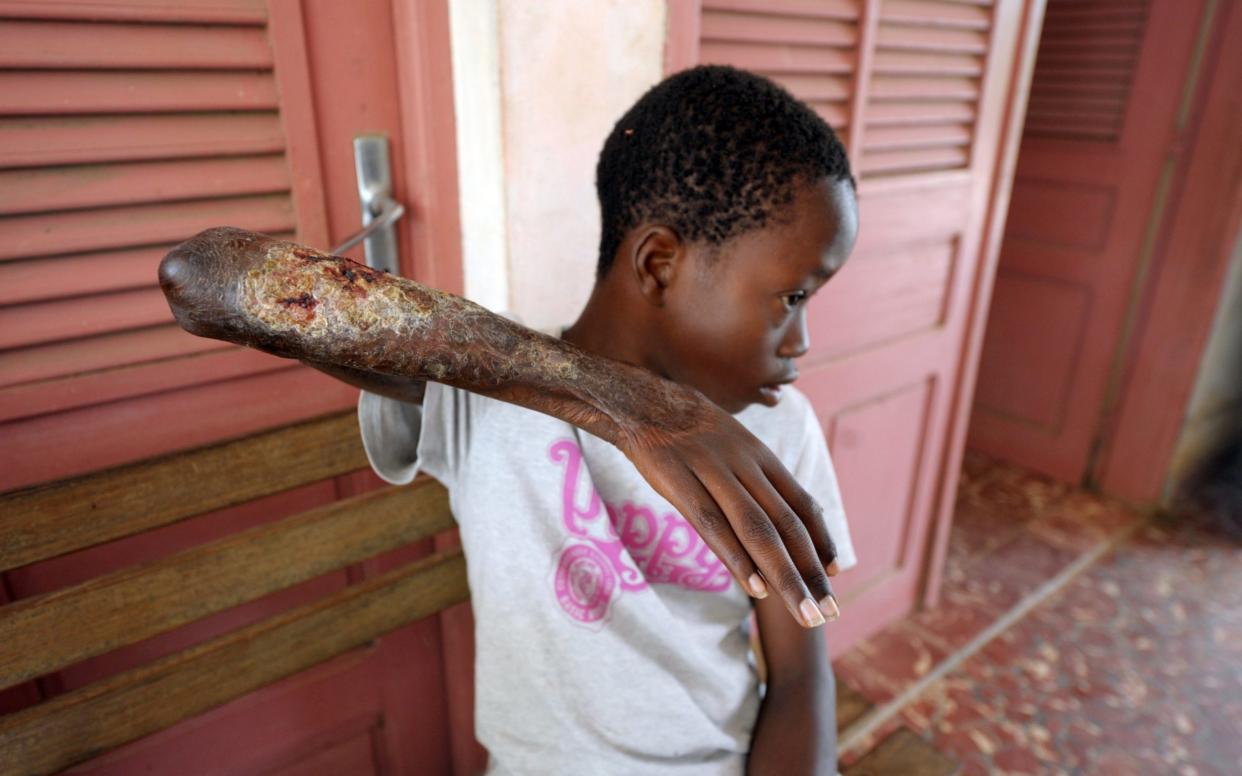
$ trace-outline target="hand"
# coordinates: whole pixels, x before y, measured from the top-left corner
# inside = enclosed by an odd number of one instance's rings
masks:
[[[828,576],[837,574],[836,550],[818,504],[795,480],[772,452],[740,423],[690,387],[676,385],[678,423],[671,429],[667,416],[641,425],[617,443],[642,474],[695,528],[746,591],[759,598],[766,596],[765,588],[774,588],[786,607],[804,627],[814,627],[840,615]]]

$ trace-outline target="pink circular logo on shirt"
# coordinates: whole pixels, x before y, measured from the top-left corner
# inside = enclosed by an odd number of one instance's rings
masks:
[[[617,584],[616,576],[607,558],[594,547],[586,544],[576,544],[565,549],[560,557],[555,576],[555,591],[560,605],[572,618],[585,623],[596,623],[605,616]]]

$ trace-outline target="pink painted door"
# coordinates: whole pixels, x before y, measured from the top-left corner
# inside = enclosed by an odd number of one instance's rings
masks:
[[[1206,3],[1200,0],[1150,0],[1118,3],[1050,0],[1040,45],[987,332],[969,437],[970,446],[1072,483],[1092,481],[1098,446],[1118,398],[1124,350],[1133,330],[1152,247],[1151,240],[1179,142],[1176,122]]]
[[[292,362],[186,335],[175,326],[156,284],[156,264],[167,248],[203,228],[227,223],[329,247],[359,228],[360,216],[351,141],[359,133],[384,133],[391,141],[396,196],[412,213],[398,227],[402,272],[443,288],[461,291],[446,2],[389,0],[356,4],[317,0],[76,0],[69,2],[0,0],[0,464],[0,491],[61,478],[351,407],[357,392]],[[77,768],[83,773],[440,773],[473,771],[482,763],[470,731],[470,610],[458,608]],[[379,484],[368,472],[321,483],[3,574],[1,589],[6,600],[38,595],[344,497]],[[9,711],[63,693],[340,589],[430,550],[424,541],[0,693],[0,711]]]
[[[441,146],[451,142],[451,94],[445,61],[416,72],[418,38],[396,47],[393,22],[432,12],[409,0],[369,4],[357,19],[334,3],[253,1],[36,2],[0,0],[0,372],[0,432],[4,438],[0,490],[53,479],[346,407],[355,392],[290,361],[190,336],[177,329],[156,285],[155,266],[167,248],[208,225],[231,224],[328,247],[360,224],[350,142],[356,132],[381,131],[393,139],[398,196],[416,192],[419,217],[407,219],[399,230],[405,271],[451,290],[461,286],[456,249],[455,183]],[[450,107],[430,110],[433,99]]]
[[[861,232],[852,259],[810,308],[811,352],[804,360],[799,386],[814,403],[834,458],[860,562],[838,582],[844,614],[829,636],[835,654],[918,605],[939,566],[960,459],[965,403],[970,394],[982,307],[989,290],[994,249],[986,236],[997,205],[1008,194],[1001,168],[1012,143],[1031,53],[1025,47],[1042,5],[1018,1],[870,0],[704,0],[697,15],[681,9],[671,18],[670,67],[696,62],[732,64],[768,75],[814,106],[844,139],[860,183]]]

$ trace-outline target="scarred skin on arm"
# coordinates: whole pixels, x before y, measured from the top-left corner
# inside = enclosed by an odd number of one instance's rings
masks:
[[[758,439],[695,388],[665,379],[645,369],[603,357],[519,325],[462,298],[298,245],[239,229],[219,228],[205,231],[172,250],[160,265],[160,283],[178,323],[190,333],[232,342],[304,362],[356,386],[403,401],[420,402],[424,381],[430,380],[519,405],[563,419],[618,447],[657,491],[671,502],[689,521],[748,593],[762,597],[767,591],[751,584],[758,572],[778,593],[788,612],[806,628],[824,623],[814,603],[830,598],[827,571],[836,554],[817,504]],[[813,540],[790,546],[772,525],[807,525]]]
[[[521,405],[564,419],[620,447],[642,446],[701,426],[709,412],[695,390],[657,377],[643,369],[600,358],[494,314],[469,301],[351,261],[240,230],[218,229],[203,233],[178,249],[183,261],[197,263],[195,288],[177,284],[173,260],[164,286],[179,322],[192,333],[219,337],[280,355],[363,373],[431,380]],[[210,273],[213,293],[204,293],[203,274]],[[218,330],[223,318],[230,329]]]

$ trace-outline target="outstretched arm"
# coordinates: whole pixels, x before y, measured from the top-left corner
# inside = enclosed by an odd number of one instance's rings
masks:
[[[825,568],[835,560],[835,551],[818,506],[769,450],[734,419],[694,389],[661,378],[641,368],[606,359],[514,323],[464,299],[336,257],[243,230],[220,228],[203,232],[171,251],[160,265],[160,282],[178,323],[190,333],[238,343],[284,357],[297,358],[353,384],[397,397],[418,395],[422,381],[431,380],[527,407],[565,420],[615,445],[633,462],[644,477],[687,518],[739,582],[753,595],[752,574],[759,571],[800,624],[809,627],[823,623],[814,608],[831,593]]]

